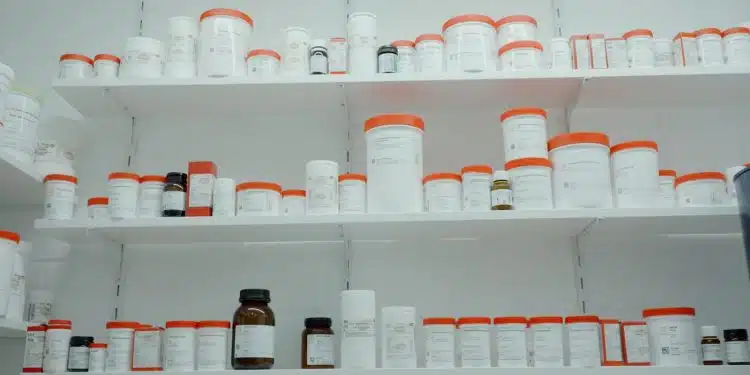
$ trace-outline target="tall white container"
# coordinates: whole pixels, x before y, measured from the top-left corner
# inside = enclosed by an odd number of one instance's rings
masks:
[[[72,333],[72,328],[70,320],[63,320],[55,319],[48,322],[48,326],[45,344],[43,364],[43,368],[45,372],[54,373],[62,373],[67,371],[67,367],[69,350],[69,343]]]
[[[198,44],[198,71],[200,76],[209,77],[242,76],[246,75],[245,58],[251,47],[251,41],[254,25],[253,20],[246,14],[240,11],[231,9],[216,8],[205,11],[200,17],[200,34]]]
[[[349,73],[355,75],[374,75],[377,71],[377,29],[376,14],[365,12],[356,12],[349,14],[347,25],[348,55],[348,63]]]
[[[0,230],[0,317],[7,317],[10,297],[12,293],[12,284],[15,258],[19,245],[20,237],[17,233],[8,231]]]
[[[188,78],[196,76],[197,71],[196,54],[196,43],[199,33],[197,21],[193,17],[179,16],[169,18],[169,32],[168,47],[164,71],[164,75],[168,77],[183,78]]]
[[[367,152],[367,201],[368,213],[422,212],[423,207],[423,192],[422,187],[423,165],[422,141],[424,130],[424,122],[420,117],[406,114],[388,114],[372,117],[365,122],[365,131]]]
[[[41,111],[41,105],[38,98],[30,94],[14,90],[7,95],[5,102],[5,114],[0,113],[2,117],[2,127],[0,127],[0,150],[22,162],[31,164],[33,162],[35,149],[37,144],[37,132]]]
[[[338,163],[333,161],[323,160],[311,160],[306,165],[306,214],[311,215],[334,214],[339,212],[338,189]]]
[[[371,290],[346,290],[341,292],[342,321],[341,338],[341,369],[376,369],[376,321],[375,292]]]
[[[414,307],[402,306],[389,306],[382,309],[381,317],[382,321],[381,330],[381,368],[417,368],[417,361],[415,343],[416,310]]]
[[[311,35],[308,29],[300,27],[289,27],[284,30],[284,38],[285,42],[282,52],[282,74],[300,76],[308,75],[310,71],[310,66],[309,51],[311,43]]]
[[[503,138],[504,150],[504,154],[506,162],[521,158],[537,157],[538,158],[547,158],[548,154],[547,145],[547,112],[541,108],[513,108],[506,111],[500,116]]]
[[[656,202],[659,188],[658,145],[652,141],[633,141],[612,145],[611,150],[611,162],[612,180],[614,187],[614,198],[616,207],[625,208],[632,208],[653,207]]]

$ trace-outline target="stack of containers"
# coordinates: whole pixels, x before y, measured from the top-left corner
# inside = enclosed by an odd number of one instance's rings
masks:
[[[497,30],[497,42],[498,70],[510,71],[537,70],[542,66],[542,55],[544,48],[536,39],[537,22],[533,17],[526,15],[512,15],[500,19],[496,21],[495,26]]]

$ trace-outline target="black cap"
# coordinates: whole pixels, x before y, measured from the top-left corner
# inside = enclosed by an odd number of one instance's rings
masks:
[[[748,334],[746,329],[727,329],[729,330],[724,330],[724,335],[725,341],[747,341],[748,339]]]
[[[377,52],[378,54],[385,53],[389,53],[398,54],[398,52],[397,48],[390,45],[384,45],[380,47],[379,48]]]
[[[166,176],[166,182],[169,183],[178,183],[178,184],[187,182],[187,175],[186,173],[178,172],[168,172]]]
[[[304,323],[306,328],[324,328],[326,329],[331,327],[332,323],[331,318],[325,317],[311,317],[305,319]]]
[[[94,342],[94,337],[84,336],[72,336],[70,340],[70,346],[81,347],[79,346],[84,346],[88,347],[89,345],[90,344]]]
[[[239,302],[243,303],[244,302],[254,301],[257,302],[263,302],[267,303],[271,301],[270,296],[270,291],[266,289],[244,289],[240,291]]]

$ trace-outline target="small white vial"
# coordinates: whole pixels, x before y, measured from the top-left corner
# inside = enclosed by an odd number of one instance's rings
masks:
[[[382,368],[417,368],[417,362],[415,344],[415,331],[416,311],[415,307],[399,306],[383,307],[381,314],[382,320],[382,325],[381,362]]]
[[[459,331],[460,360],[462,368],[487,368],[491,367],[490,356],[490,329],[491,319],[488,317],[462,317],[457,319],[457,324]]]
[[[455,323],[455,319],[451,317],[431,317],[423,319],[423,328],[425,340],[425,368],[440,368],[442,369],[455,367],[455,336],[456,332]]]
[[[600,367],[602,358],[601,351],[601,341],[600,322],[598,317],[594,316],[570,316],[565,318],[566,329],[569,353],[569,367]]]
[[[494,317],[494,323],[496,335],[497,363],[497,367],[508,368],[523,368],[528,367],[527,329],[527,319],[524,317],[514,317]]]
[[[529,346],[531,351],[533,352],[532,367],[545,368],[556,368],[565,366],[565,362],[563,338],[563,318],[556,316],[542,316],[529,318],[529,334],[531,342]]]
[[[464,167],[461,171],[462,185],[462,203],[463,211],[472,212],[486,212],[491,210],[491,197],[490,190],[492,183],[493,168],[489,165],[472,165]]]
[[[197,322],[193,321],[167,321],[164,339],[165,343],[164,371],[191,371],[195,369],[196,335]]]
[[[311,160],[306,165],[306,215],[337,214],[339,209],[338,188],[338,180],[339,172],[338,163],[334,161],[324,160]]]
[[[366,175],[349,173],[351,174],[346,174],[340,175],[338,179],[339,199],[339,213],[344,214],[361,214],[366,213],[366,184],[367,180]]]
[[[236,192],[236,188],[235,181],[230,178],[217,178],[214,183],[213,198],[213,212],[212,216],[219,217],[232,217],[236,216],[236,206],[235,202]]]
[[[283,190],[281,194],[282,198],[281,205],[281,214],[284,216],[303,216],[307,213],[305,212],[306,204],[306,191],[301,189],[290,189],[288,190]]]
[[[198,371],[223,370],[227,370],[227,362],[230,336],[229,331],[231,324],[229,321],[199,321],[197,327],[197,364],[196,368]]]

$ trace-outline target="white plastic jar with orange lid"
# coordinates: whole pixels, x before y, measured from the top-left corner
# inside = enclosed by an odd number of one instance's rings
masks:
[[[651,308],[643,310],[642,315],[648,327],[651,359],[652,366],[699,366],[698,341],[695,326],[695,309],[691,307],[663,307],[661,308]]]
[[[626,366],[651,366],[651,354],[649,340],[649,332],[646,322],[640,321],[623,321],[621,325],[622,351],[623,359]]]
[[[109,174],[108,181],[108,205],[110,217],[116,220],[134,218],[137,216],[137,208],[140,180],[140,176],[134,173],[124,172],[114,172]]]
[[[367,207],[368,213],[384,213],[423,212],[423,144],[424,122],[421,117],[405,114],[386,114],[373,117],[367,120],[364,125],[366,144],[367,167],[366,174],[368,178],[367,189]]]
[[[425,340],[425,368],[441,368],[443,369],[455,367],[455,339],[456,323],[454,317],[425,317],[423,320],[423,328]]]
[[[306,191],[303,189],[288,189],[281,192],[282,201],[281,199],[281,214],[284,216],[303,216],[307,213],[305,212],[306,202]]]
[[[491,346],[490,331],[491,319],[488,317],[459,317],[456,323],[458,330],[460,358],[462,368],[487,368],[491,367]]]
[[[530,367],[545,368],[565,367],[564,337],[563,332],[563,318],[559,316],[537,316],[529,318],[528,326],[530,343],[529,350],[533,353]]]
[[[132,37],[127,39],[120,72],[121,76],[127,78],[157,78],[162,77],[165,53],[163,45],[161,41],[153,38],[138,36],[140,37]]]
[[[105,196],[100,196],[98,197],[92,197],[88,199],[87,204],[88,211],[87,209],[88,218],[94,220],[98,220],[105,219],[109,218],[108,203],[109,199]]]
[[[613,145],[610,150],[611,158],[612,181],[614,188],[614,198],[615,206],[621,208],[632,208],[653,207],[657,199],[659,188],[658,145],[652,141],[631,141]]]
[[[230,321],[199,321],[197,324],[197,336],[196,341],[197,345],[196,358],[196,370],[201,371],[215,370],[219,371],[227,369],[227,363],[230,334],[229,330],[231,326]]]
[[[526,15],[512,15],[500,19],[496,21],[495,26],[497,30],[497,46],[501,47],[508,43],[522,40],[527,41],[532,41],[536,40],[537,22],[533,17]]]
[[[62,54],[59,59],[59,70],[58,79],[64,80],[69,79],[76,79],[91,78],[93,75],[93,69],[94,61],[90,58],[84,55],[78,54]]]
[[[613,69],[620,68],[625,68],[629,67],[627,51],[627,43],[625,39],[621,37],[615,37],[613,38],[605,38],[605,45],[607,61],[607,68]]]
[[[724,56],[722,42],[722,34],[720,29],[711,27],[709,28],[705,28],[695,31],[699,65],[706,66],[714,66],[724,64]]]
[[[445,70],[444,55],[444,38],[439,34],[422,34],[415,39],[416,59],[416,71],[422,73],[441,73]]]
[[[510,179],[513,208],[517,210],[534,209],[553,209],[554,203],[552,188],[552,164],[547,158],[520,158],[507,162],[504,169],[508,172]]]
[[[601,348],[601,340],[600,321],[597,316],[584,315],[582,316],[569,316],[565,318],[565,321],[569,355],[568,356],[568,367],[600,367],[602,359]]]
[[[673,50],[675,58],[675,66],[694,66],[699,65],[698,50],[697,45],[696,34],[691,32],[679,32],[673,39]]]
[[[461,212],[461,175],[453,173],[436,173],[425,176],[423,180],[425,201],[425,212]]]
[[[445,41],[445,49],[446,67],[448,72],[491,72],[496,70],[496,32],[495,23],[490,17],[479,14],[466,14],[451,18],[443,24],[443,37]]]
[[[461,186],[462,194],[462,210],[468,212],[487,212],[491,210],[491,195],[490,191],[493,181],[493,168],[489,165],[469,165],[461,169],[461,178],[462,182]]]
[[[133,351],[131,369],[134,371],[159,371],[163,370],[162,361],[163,356],[162,347],[167,345],[162,338],[163,328],[146,325],[141,325],[135,329],[133,335]]]
[[[685,207],[707,206],[720,205],[728,203],[728,198],[726,192],[725,175],[720,172],[700,172],[687,174],[680,176],[675,179],[675,186],[677,197],[678,206]]]
[[[70,320],[56,319],[52,319],[47,324],[47,329],[44,352],[43,367],[44,371],[50,373],[62,373],[67,371],[67,366],[69,351],[69,345],[72,334],[72,325]]]
[[[498,70],[507,71],[531,71],[538,70],[542,65],[542,56],[543,48],[542,44],[536,41],[514,41],[506,44],[498,50]]]
[[[165,327],[166,327],[164,339],[165,340],[164,371],[191,371],[195,370],[196,337],[197,325],[197,321],[167,321]]]
[[[104,372],[106,368],[106,361],[107,343],[93,343],[89,345],[89,372]]]
[[[281,192],[281,186],[275,183],[258,181],[251,181],[238,184],[236,187],[237,216],[278,216],[280,212]]]
[[[98,78],[117,78],[119,73],[119,69],[121,62],[120,58],[114,55],[108,54],[99,54],[94,57],[94,75]]]
[[[613,207],[610,170],[610,159],[609,138],[603,133],[582,132],[562,134],[552,138],[548,142],[549,158],[553,166],[552,176],[554,203],[555,208],[609,208]]]
[[[528,362],[529,358],[527,344],[527,319],[524,317],[505,316],[507,317],[494,317],[493,322],[495,327],[496,337],[497,363],[497,367],[506,368],[523,368],[528,367]]]
[[[162,198],[166,177],[161,175],[147,175],[141,177],[138,196],[138,217],[152,218],[155,217],[161,217],[163,211],[162,202]]]
[[[750,28],[746,27],[734,27],[724,30],[722,33],[724,60],[727,65],[746,65],[750,64]]]
[[[139,323],[130,321],[110,321],[106,323],[107,339],[106,372],[126,372],[130,371],[132,363],[133,341],[134,331],[141,326]]]
[[[22,373],[43,373],[43,363],[47,326],[43,324],[40,325],[29,325],[27,328],[24,357],[22,369]]]
[[[78,179],[74,176],[58,174],[49,174],[44,178],[45,192],[44,219],[53,220],[63,220],[72,219],[75,211],[76,197],[76,192]]]
[[[659,197],[656,205],[657,207],[672,208],[676,206],[676,199],[675,180],[677,175],[675,170],[661,169],[659,172]]]
[[[365,175],[352,173],[343,174],[338,177],[339,203],[339,213],[344,214],[362,214],[367,212],[366,207],[367,199],[366,201],[367,179]]]
[[[254,24],[252,19],[247,14],[237,10],[221,8],[215,8],[203,12],[200,17],[200,33],[198,41],[199,50],[197,55],[199,76],[206,77],[246,76],[245,57],[250,49]]]
[[[415,42],[408,40],[396,40],[391,43],[391,46],[396,48],[398,52],[397,55],[397,60],[396,69],[397,73],[412,73],[416,71],[416,57]]]
[[[510,161],[521,158],[537,157],[542,158],[547,158],[548,154],[547,149],[547,112],[541,108],[512,108],[505,111],[500,117],[502,130],[505,160]]]
[[[249,77],[260,78],[267,78],[277,76],[279,72],[281,57],[276,51],[265,49],[254,49],[249,52],[246,59],[247,63],[247,74]]]
[[[629,66],[631,68],[650,68],[655,66],[654,40],[654,36],[652,31],[648,29],[634,29],[623,34],[623,38],[626,40],[627,46]]]

